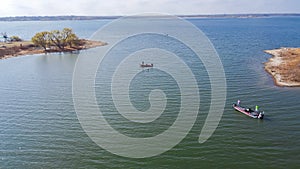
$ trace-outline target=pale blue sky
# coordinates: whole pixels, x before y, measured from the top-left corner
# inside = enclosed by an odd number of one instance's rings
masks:
[[[300,13],[300,0],[26,0],[28,1],[20,0],[1,0],[1,4],[0,17],[11,16],[32,16],[39,15],[43,16],[50,15],[128,15],[153,12],[164,13],[176,15],[187,14],[211,14],[254,13]]]

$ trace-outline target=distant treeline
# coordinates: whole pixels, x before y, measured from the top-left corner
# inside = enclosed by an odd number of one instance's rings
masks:
[[[115,19],[121,17],[119,16],[18,16],[14,17],[0,17],[0,21],[51,21],[68,20],[92,20],[109,19]]]
[[[187,18],[191,17],[191,18],[196,17],[200,17],[217,18],[245,18],[266,17],[282,17],[295,16],[299,17],[300,15],[300,13],[279,13],[265,14],[261,13],[263,14],[219,14],[197,15],[181,15],[178,17],[187,17]]]
[[[110,19],[116,19],[122,17],[120,16],[76,16],[72,15],[70,16],[26,16],[6,17],[0,17],[0,21],[49,21],[68,20],[91,20]],[[221,18],[236,18],[265,17],[278,17],[283,16],[281,17],[290,16],[300,16],[300,13],[286,13],[288,14],[281,13],[277,13],[279,14],[273,13],[275,14],[222,14],[194,15],[178,15],[178,17],[191,18],[202,17]]]

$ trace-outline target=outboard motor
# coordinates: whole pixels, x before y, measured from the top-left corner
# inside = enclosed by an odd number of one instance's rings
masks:
[[[259,119],[263,119],[264,115],[263,111],[262,113],[261,111],[258,116]]]

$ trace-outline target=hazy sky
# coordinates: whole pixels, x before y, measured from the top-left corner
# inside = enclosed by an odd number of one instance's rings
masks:
[[[155,12],[173,14],[219,14],[242,13],[300,13],[300,0],[25,0],[1,0],[1,4],[0,17],[9,16],[30,16],[39,15],[43,16],[48,15],[129,15],[142,13]]]

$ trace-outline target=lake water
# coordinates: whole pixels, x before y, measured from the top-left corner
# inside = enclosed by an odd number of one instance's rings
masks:
[[[300,148],[300,88],[275,87],[271,76],[264,71],[263,64],[270,57],[262,50],[283,47],[299,47],[300,39],[300,17],[273,17],[273,18],[223,19],[190,19],[189,21],[203,31],[214,45],[220,57],[224,67],[227,83],[227,98],[224,112],[218,127],[210,139],[202,144],[198,144],[198,137],[206,117],[210,100],[210,94],[207,73],[203,70],[203,66],[194,65],[194,69],[199,72],[201,79],[197,79],[201,86],[199,90],[201,97],[200,112],[195,124],[185,139],[172,149],[158,156],[148,158],[136,159],[117,156],[101,148],[90,139],[82,128],[77,118],[72,99],[72,77],[78,54],[62,53],[43,54],[0,60],[0,168],[300,168]],[[154,123],[134,126],[132,123],[119,121],[120,117],[114,110],[107,94],[105,77],[97,77],[95,88],[97,99],[99,106],[106,110],[105,116],[113,127],[123,133],[132,137],[150,137],[158,134],[167,129],[176,119],[176,115],[179,92],[172,78],[155,69],[147,71],[142,71],[130,88],[133,105],[140,110],[147,109],[149,103],[143,93],[157,87],[163,89],[173,99],[169,100],[171,105],[166,113]],[[71,27],[79,37],[88,38],[99,28],[112,20],[98,20],[91,21],[0,22],[0,32],[5,32],[9,35],[18,35],[24,39],[30,39],[35,33],[39,31]],[[230,105],[238,99],[242,100],[242,104],[254,107],[257,103],[265,112],[265,120],[251,119],[233,110]],[[150,78],[153,83],[148,83],[146,78]],[[85,52],[96,52],[95,48]],[[195,60],[189,60],[192,64]]]

